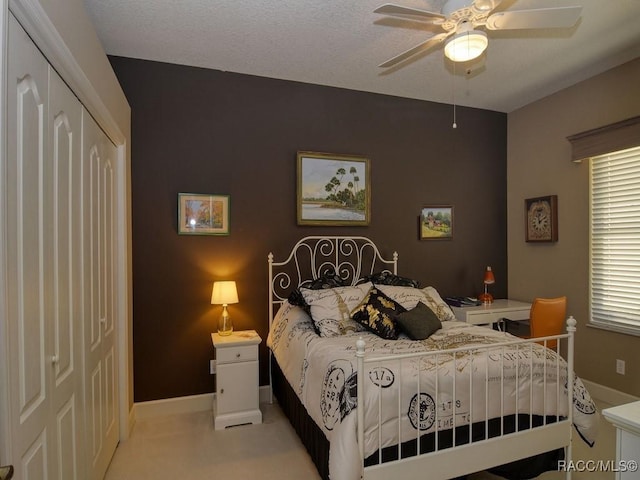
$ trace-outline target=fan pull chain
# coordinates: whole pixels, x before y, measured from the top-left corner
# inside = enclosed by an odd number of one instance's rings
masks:
[[[455,89],[455,72],[456,62],[453,62],[453,67],[452,86],[453,108],[453,122],[452,127],[453,129],[457,129],[456,116],[456,110]]]

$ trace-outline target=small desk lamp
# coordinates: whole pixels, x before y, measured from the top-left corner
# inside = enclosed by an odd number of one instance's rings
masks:
[[[483,302],[483,304],[487,305],[493,303],[494,300],[492,295],[488,291],[488,285],[495,283],[495,278],[491,267],[487,266],[485,271],[483,283],[484,283],[484,293],[479,296],[479,300]]]
[[[233,327],[232,322],[227,310],[227,304],[239,303],[235,281],[215,281],[213,287],[211,300],[211,304],[223,304],[223,309],[222,314],[218,321],[218,333],[223,336],[230,335],[233,331]]]

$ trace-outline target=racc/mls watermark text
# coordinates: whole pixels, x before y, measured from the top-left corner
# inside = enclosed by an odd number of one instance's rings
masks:
[[[562,460],[558,462],[558,470],[566,472],[634,472],[638,471],[638,462],[635,460],[592,460]]]

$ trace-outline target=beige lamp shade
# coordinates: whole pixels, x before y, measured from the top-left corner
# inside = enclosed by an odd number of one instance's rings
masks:
[[[221,304],[225,305],[237,303],[239,302],[236,285],[236,281],[217,281],[214,282],[211,299],[211,304]]]

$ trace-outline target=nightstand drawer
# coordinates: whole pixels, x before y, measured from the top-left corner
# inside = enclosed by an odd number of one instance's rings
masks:
[[[241,346],[222,348],[217,349],[216,355],[217,355],[217,363],[224,363],[241,362],[257,360],[258,358],[258,348],[254,345],[250,345],[246,346]]]

